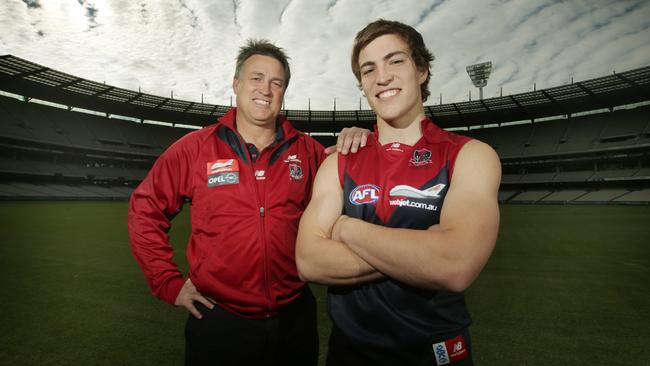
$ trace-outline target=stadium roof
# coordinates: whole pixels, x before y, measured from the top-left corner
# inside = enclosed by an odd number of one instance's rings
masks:
[[[51,69],[11,55],[1,55],[0,60],[0,90],[69,106],[143,119],[203,126],[213,122],[228,110],[229,106],[207,104],[162,97],[95,82]],[[540,118],[562,114],[568,114],[635,103],[650,100],[650,66],[556,87],[500,97],[464,102],[425,106],[425,114],[442,127],[462,127]],[[324,111],[302,110],[283,110],[284,114],[301,130],[311,132],[337,132],[343,127],[356,125],[367,127],[375,123],[375,114],[370,110]]]

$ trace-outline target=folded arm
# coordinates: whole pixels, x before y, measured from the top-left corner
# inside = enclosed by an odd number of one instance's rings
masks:
[[[461,150],[457,159],[449,190],[442,208],[440,224],[433,230],[421,230],[390,228],[372,224],[354,218],[344,217],[339,222],[341,240],[355,253],[370,265],[386,275],[416,287],[438,290],[439,289],[458,292],[465,290],[475,279],[485,265],[495,245],[499,223],[499,215],[497,195],[501,175],[500,162],[494,150],[485,144],[478,141],[470,141]]]
[[[334,153],[324,161],[319,170],[315,180],[312,198],[301,219],[296,245],[296,263],[300,277],[304,280],[329,285],[346,285],[362,283],[378,279],[384,276],[356,254],[346,245],[336,240],[332,240],[332,230],[342,214],[343,194],[338,180],[337,163],[338,156]]]

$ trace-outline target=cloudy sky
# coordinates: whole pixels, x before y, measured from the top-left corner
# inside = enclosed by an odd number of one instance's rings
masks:
[[[426,104],[444,103],[468,100],[468,90],[476,100],[478,92],[473,88],[465,70],[466,65],[490,60],[493,64],[492,74],[484,93],[485,97],[497,96],[503,87],[503,95],[531,91],[535,82],[538,89],[566,84],[573,78],[578,81],[650,65],[650,1],[567,0],[563,1],[535,0],[229,0],[0,0],[0,54],[11,54],[68,73],[99,82],[168,97],[173,89],[174,98],[196,101],[218,104],[230,104],[232,93],[231,84],[236,53],[246,38],[266,38],[285,48],[292,60],[292,81],[286,96],[286,108],[297,109],[332,109],[336,97],[337,110],[358,109],[361,96],[349,67],[349,55],[353,36],[369,22],[379,18],[398,20],[410,24],[422,33],[429,48],[436,55],[430,86],[432,96]]]

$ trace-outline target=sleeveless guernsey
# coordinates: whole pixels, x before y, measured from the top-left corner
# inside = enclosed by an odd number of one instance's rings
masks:
[[[364,221],[393,228],[404,228],[424,230],[440,222],[440,215],[450,183],[456,158],[463,145],[471,139],[440,129],[431,120],[426,119],[421,122],[423,136],[413,147],[396,142],[380,145],[376,133],[370,135],[368,145],[355,154],[339,155],[338,166],[339,179],[344,191],[344,214]],[[465,305],[464,294],[415,288],[393,279],[388,278],[380,281],[354,286],[331,286],[328,290],[328,311],[333,322],[351,342],[384,348],[404,349],[430,342],[468,327],[471,321]]]

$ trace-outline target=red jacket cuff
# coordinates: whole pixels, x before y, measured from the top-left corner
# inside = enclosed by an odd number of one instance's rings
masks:
[[[182,277],[176,277],[169,280],[169,281],[160,292],[159,297],[164,301],[171,305],[175,305],[175,301],[178,296],[185,281]]]

